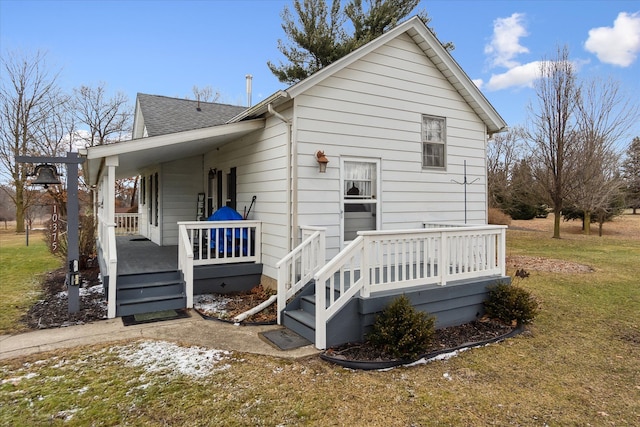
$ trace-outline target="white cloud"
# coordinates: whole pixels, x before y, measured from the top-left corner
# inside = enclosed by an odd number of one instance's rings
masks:
[[[625,12],[621,12],[614,22],[613,27],[600,27],[589,30],[589,36],[585,43],[586,50],[595,54],[601,62],[626,67],[632,64],[636,59],[640,50],[640,12],[630,14]]]
[[[484,83],[483,79],[472,79],[472,81],[480,90],[483,87]]]
[[[541,63],[539,60],[525,64],[516,66],[501,74],[493,74],[485,86],[488,91],[505,89],[511,87],[532,87],[535,80],[539,77]]]
[[[491,42],[485,46],[485,54],[490,55],[492,66],[502,66],[508,68],[512,68],[521,64],[513,59],[518,55],[529,52],[528,49],[520,44],[520,38],[528,35],[527,31],[523,24],[525,14],[519,13],[513,13],[510,17],[504,18],[499,18],[494,21],[494,30]]]

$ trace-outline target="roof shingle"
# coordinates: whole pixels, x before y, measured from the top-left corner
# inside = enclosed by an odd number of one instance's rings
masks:
[[[226,121],[244,111],[247,107],[205,102],[176,98],[138,93],[137,97],[147,131],[148,136],[155,136],[191,130],[225,124]]]

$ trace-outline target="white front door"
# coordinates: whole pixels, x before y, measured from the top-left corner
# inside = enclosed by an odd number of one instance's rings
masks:
[[[380,226],[380,160],[363,158],[341,158],[341,241],[345,245],[356,238],[358,231],[373,230],[378,230]]]

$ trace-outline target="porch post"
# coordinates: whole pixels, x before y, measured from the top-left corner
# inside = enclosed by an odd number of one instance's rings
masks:
[[[115,241],[111,241],[115,236],[115,169],[119,163],[118,156],[112,156],[105,159],[105,165],[107,168],[107,173],[103,181],[102,195],[103,199],[103,220],[106,226],[105,228],[106,234],[103,238],[102,245],[106,244],[109,248],[108,252],[109,256],[107,260],[109,276],[108,298],[108,318],[116,318],[116,300],[117,278],[117,254],[115,246]]]
[[[112,156],[105,159],[105,166],[107,166],[107,184],[106,193],[104,198],[105,206],[105,216],[107,219],[109,224],[115,223],[115,168],[119,165],[119,161],[118,156]]]

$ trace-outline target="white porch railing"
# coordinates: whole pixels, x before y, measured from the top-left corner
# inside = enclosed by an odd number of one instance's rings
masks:
[[[306,226],[302,228],[302,235],[303,239],[302,243],[276,264],[277,274],[277,305],[278,321],[279,325],[281,321],[281,312],[285,308],[287,300],[293,296],[309,282],[325,262],[326,244],[326,229],[318,227],[310,227]]]
[[[187,300],[186,303],[187,308],[193,308],[193,276],[194,258],[193,245],[190,239],[186,226],[179,226],[178,264],[178,269],[182,272],[185,283],[185,291]]]
[[[106,267],[106,271],[102,273],[109,278],[109,283],[107,299],[108,303],[107,312],[107,318],[116,318],[116,297],[117,275],[117,266],[118,262],[117,258],[116,237],[116,224],[106,222],[99,214],[98,219],[98,235],[99,237],[97,241],[102,251],[103,259]]]
[[[139,234],[139,213],[115,213],[115,224],[116,228],[115,231],[116,235],[135,235]]]
[[[179,233],[178,238],[178,267],[183,273],[186,286],[187,300],[187,308],[193,308],[193,266],[250,262],[261,263],[262,247],[261,241],[262,235],[262,223],[258,221],[239,220],[241,221],[200,221],[178,222]]]
[[[505,226],[446,226],[441,228],[394,231],[371,231],[363,232],[333,259],[315,274],[316,288],[316,347],[322,349],[326,347],[326,323],[334,315],[354,296],[359,293],[365,298],[373,293],[389,290],[400,290],[421,285],[436,284],[444,286],[450,281],[486,277],[505,274]],[[335,290],[327,293],[330,301],[326,300],[326,287]]]

